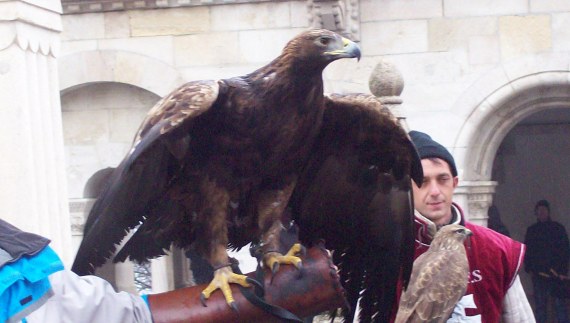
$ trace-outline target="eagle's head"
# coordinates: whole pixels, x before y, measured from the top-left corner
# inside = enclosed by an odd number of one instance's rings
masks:
[[[360,48],[356,43],[331,31],[322,29],[313,29],[304,32],[292,39],[285,47],[283,51],[283,56],[293,60],[309,65],[318,66],[323,68],[333,61],[343,58],[356,58],[359,60],[361,56]]]
[[[461,225],[455,224],[451,224],[442,227],[436,234],[431,244],[430,249],[440,250],[444,249],[449,250],[453,250],[463,248],[463,243],[466,239],[472,235],[472,231],[468,229]]]

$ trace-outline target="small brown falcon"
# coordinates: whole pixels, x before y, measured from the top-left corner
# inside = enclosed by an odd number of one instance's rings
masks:
[[[470,230],[460,225],[453,224],[442,227],[435,236],[428,251],[421,255],[414,261],[412,273],[407,290],[402,294],[395,323],[434,323],[447,322],[455,306],[464,294],[468,285],[469,265],[463,242],[472,234]]]

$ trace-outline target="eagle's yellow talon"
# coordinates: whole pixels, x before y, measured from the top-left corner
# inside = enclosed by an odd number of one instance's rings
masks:
[[[240,285],[244,287],[251,287],[250,280],[247,276],[233,273],[229,267],[222,267],[224,268],[217,269],[214,273],[214,277],[210,283],[202,292],[200,296],[200,299],[203,305],[206,306],[206,301],[211,295],[215,290],[220,289],[222,292],[227,303],[232,309],[237,310],[237,306],[233,297],[232,291],[231,290],[230,283],[235,283]]]
[[[300,253],[304,250],[304,247],[299,243],[295,243],[287,253],[285,256],[294,256]]]
[[[251,285],[249,282],[248,277],[244,275],[241,275],[233,273],[230,276],[230,282],[238,284],[244,287],[250,287]]]
[[[234,302],[234,299],[232,294],[231,289],[229,284],[225,284],[220,287],[220,288],[226,300],[227,304],[231,307]]]
[[[294,266],[299,269],[302,267],[302,262],[301,258],[297,255],[303,251],[304,247],[300,244],[296,242],[291,248],[285,255],[281,255],[275,252],[268,253],[266,258],[265,263],[268,267],[272,269],[274,274],[278,269],[280,264],[290,264]]]

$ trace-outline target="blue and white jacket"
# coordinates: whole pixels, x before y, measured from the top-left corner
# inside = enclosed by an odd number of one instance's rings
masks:
[[[123,292],[117,293],[108,282],[95,276],[80,277],[65,269],[57,254],[49,246],[50,240],[35,234],[24,232],[0,219],[0,322],[25,322],[29,323],[42,322],[102,322],[106,323],[121,322],[153,322],[146,300],[138,296]]]

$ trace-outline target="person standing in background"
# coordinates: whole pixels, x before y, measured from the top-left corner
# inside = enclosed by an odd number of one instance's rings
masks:
[[[538,222],[527,228],[524,242],[527,246],[527,250],[525,260],[525,271],[531,274],[532,279],[535,307],[535,315],[537,322],[542,323],[547,322],[548,299],[557,281],[551,277],[567,274],[570,257],[570,245],[567,233],[565,227],[561,224],[551,219],[550,214],[550,203],[546,200],[539,200],[535,205],[534,212]],[[565,300],[554,297],[554,304],[558,323],[569,323]]]

